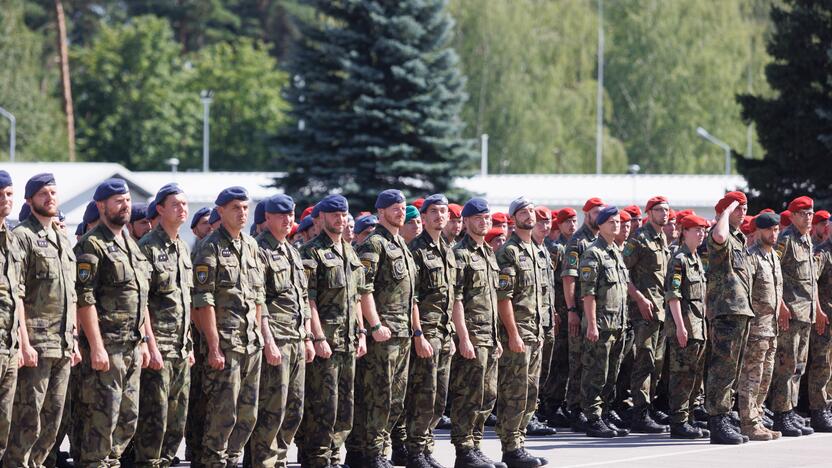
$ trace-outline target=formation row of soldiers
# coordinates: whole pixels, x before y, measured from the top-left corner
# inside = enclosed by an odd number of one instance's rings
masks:
[[[42,466],[67,429],[76,466],[117,466],[129,444],[136,466],[170,466],[188,426],[188,447],[194,466],[236,466],[246,452],[250,466],[285,466],[289,444],[296,443],[302,466],[441,468],[434,456],[434,431],[448,404],[457,468],[534,468],[548,461],[525,450],[525,438],[538,413],[553,426],[560,416],[591,437],[622,437],[632,431],[662,433],[681,438],[710,437],[711,443],[739,443],[832,430],[829,394],[829,323],[823,311],[832,299],[818,284],[832,278],[828,215],[815,253],[810,233],[814,209],[811,199],[799,197],[790,204],[792,225],[779,235],[779,216],[766,212],[746,221],[746,195],[732,191],[717,203],[715,225],[691,213],[671,218],[669,201],[658,196],[647,201],[644,224],[631,234],[622,216],[637,226],[641,220],[593,197],[583,207],[584,223],[577,231],[577,213],[569,208],[553,213],[521,197],[512,202],[507,216],[492,213],[485,199],[473,198],[460,207],[438,193],[408,207],[400,190],[383,190],[375,203],[376,214],[350,219],[348,201],[338,194],[325,197],[296,225],[292,197],[275,194],[255,211],[256,238],[244,233],[250,201],[243,187],[231,187],[218,194],[214,211],[199,210],[189,224],[199,239],[192,254],[178,232],[188,217],[187,197],[175,183],[163,186],[143,216],[135,216],[125,181],[110,178],[96,189],[81,236],[73,250],[55,218],[58,212],[57,186],[52,174],[40,174],[26,182],[25,199],[32,213],[13,230],[6,228],[13,192],[11,176],[0,170],[0,403],[0,453],[4,466]],[[480,450],[485,423],[495,408],[502,460],[494,461]],[[809,390],[811,426],[795,412],[799,384],[810,351]],[[665,419],[654,406],[665,347],[670,416]],[[628,378],[634,409],[622,420],[615,408],[622,375]],[[709,418],[705,429],[690,410],[702,400]],[[773,431],[765,427],[765,397],[774,413]],[[740,411],[737,425],[730,415],[735,399]],[[620,371],[629,352],[631,372]],[[73,417],[65,416],[69,392]],[[755,228],[753,243],[742,234]]]

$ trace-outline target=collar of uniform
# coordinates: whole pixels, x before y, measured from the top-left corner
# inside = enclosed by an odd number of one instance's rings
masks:
[[[162,226],[160,222],[156,227],[153,228],[153,232],[164,242],[165,246],[169,246],[174,242],[168,235],[166,231],[165,231]]]
[[[532,255],[535,244],[532,238],[528,244],[520,238],[515,231],[510,236],[506,243],[507,243],[513,240],[516,245],[525,250],[527,254]]]
[[[426,244],[433,248],[438,250],[442,245],[442,244],[446,242],[440,233],[439,242],[435,242],[432,237],[431,237],[424,228],[417,238],[418,239],[420,238],[424,240]]]
[[[561,244],[565,245],[568,243],[569,239],[568,239],[564,236],[566,235],[560,234],[556,242]]]
[[[598,236],[595,242],[597,242],[602,249],[606,250],[608,249],[610,245],[614,245],[614,243],[611,244],[606,241],[603,237],[604,236]]]
[[[274,250],[284,245],[287,241],[278,241],[274,235],[272,234],[270,230],[266,229],[260,235],[266,241],[270,248]]]
[[[573,236],[574,237],[580,233],[584,234],[587,239],[591,241],[597,238],[598,236],[587,224],[583,224]]]
[[[665,240],[665,236],[663,231],[660,232],[656,230],[652,223],[648,222],[644,227],[644,229],[648,236],[653,239],[659,239],[663,241]]]
[[[730,235],[736,237],[738,241],[739,241],[744,245],[746,245],[746,237],[741,231],[739,227],[734,227],[729,225],[729,229]]]
[[[92,232],[98,232],[106,241],[110,242],[115,240],[116,236],[108,226],[104,222],[99,222],[99,224],[94,228]],[[122,227],[122,232],[124,231],[124,227]]]
[[[696,255],[696,252],[689,249],[686,243],[683,242],[679,244],[679,250],[676,252],[686,254]]]
[[[217,231],[219,231],[221,236],[223,236],[229,243],[233,243],[236,240],[242,240],[243,236],[244,233],[241,231],[238,239],[234,239],[227,230],[224,225],[221,224]]]
[[[36,234],[40,238],[46,238],[47,234],[46,229],[34,215],[30,215],[30,216],[20,224],[30,228],[30,230]]]

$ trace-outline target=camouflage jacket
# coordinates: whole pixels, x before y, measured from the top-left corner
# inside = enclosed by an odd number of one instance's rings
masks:
[[[307,279],[300,253],[287,241],[278,241],[267,229],[257,237],[261,262],[264,268],[266,308],[262,311],[262,315],[268,318],[269,329],[275,341],[286,340],[300,340],[306,337],[305,321],[310,318],[307,288]]]
[[[820,304],[824,312],[828,315],[832,315],[832,238],[831,238],[815,246],[815,260],[817,265],[818,287]]]
[[[393,337],[411,337],[411,311],[415,300],[416,272],[413,256],[400,235],[394,235],[380,223],[371,235],[358,248],[358,255],[365,268],[365,280],[360,290],[361,294],[373,294],[376,309],[382,324],[389,328]]]
[[[342,239],[340,252],[335,248],[331,238],[323,231],[309,242],[303,245],[300,252],[308,281],[308,298],[315,302],[322,329],[330,346],[333,351],[354,351],[358,341],[358,327],[361,310],[359,303],[359,290],[364,280],[364,269],[357,255],[350,244]]]
[[[749,336],[768,337],[776,337],[778,333],[777,319],[779,312],[779,305],[783,297],[783,278],[779,259],[774,251],[766,253],[759,241],[749,249],[749,253],[752,270],[752,296],[751,303],[755,317],[751,321]]]
[[[20,248],[22,260],[20,266],[21,289],[26,316],[25,320],[30,344],[42,358],[62,358],[71,356],[74,345],[74,335],[77,331],[76,316],[76,292],[75,288],[76,258],[68,239],[54,223],[49,228],[53,232],[51,240],[47,230],[35,216],[31,216],[14,229]]]
[[[599,331],[610,331],[623,329],[627,307],[627,286],[629,279],[628,272],[618,247],[613,243],[608,243],[604,238],[599,236],[581,256],[579,265],[580,271],[581,298],[589,296],[595,296],[596,304],[596,323]],[[585,314],[582,321],[582,326],[585,330],[588,325]],[[579,309],[583,309],[583,300],[577,303]]]
[[[781,233],[777,243],[776,250],[780,258],[783,280],[783,298],[785,303],[791,311],[792,319],[800,322],[813,323],[816,315],[816,301],[817,289],[816,268],[811,239],[808,233],[803,237],[792,224]]]
[[[142,329],[148,302],[149,282],[148,282],[150,267],[146,257],[126,230],[121,230],[119,241],[111,230],[102,222],[82,237],[74,248],[77,259],[76,289],[78,300],[78,307],[95,306],[98,318],[100,332],[105,348],[108,352],[122,351],[134,348],[140,341],[143,335]],[[86,343],[85,337],[81,339],[82,344]]]
[[[555,270],[552,257],[549,248],[546,244],[546,238],[543,243],[537,245],[539,261],[543,262],[544,268],[544,276],[542,298],[542,302],[543,310],[541,314],[541,326],[548,330],[552,327],[554,322],[555,298],[556,294],[555,285]]]
[[[495,254],[489,245],[485,243],[479,246],[469,236],[464,236],[454,247],[457,266],[457,283],[455,289],[456,300],[461,302],[463,306],[465,322],[470,340],[474,346],[491,347],[496,346],[497,338],[498,303],[497,292],[499,269]]]
[[[705,307],[706,283],[704,268],[697,253],[691,252],[686,244],[681,244],[678,248],[675,255],[671,258],[665,282],[665,302],[675,298],[679,300],[684,325],[690,339],[705,340],[707,336],[705,317],[706,313]],[[665,332],[667,337],[675,337],[676,325],[668,305],[666,305],[666,311]]]
[[[17,308],[17,300],[20,293],[20,272],[19,272],[22,255],[15,235],[5,223],[0,223],[0,355],[8,355],[17,349],[18,341],[19,312]]]
[[[522,241],[515,232],[496,253],[497,262],[500,268],[499,281],[497,292],[498,300],[510,300],[513,307],[514,319],[519,333],[524,342],[537,342],[543,338],[542,325],[542,315],[546,313],[544,302],[545,285],[547,278],[547,258],[541,256],[541,248],[532,241],[527,243]],[[506,341],[508,337],[505,327],[499,327],[501,341]]]
[[[576,313],[581,316],[583,312],[581,301],[582,294],[580,281],[578,280],[579,274],[579,266],[580,258],[588,247],[599,237],[584,223],[569,240],[565,248],[561,278],[568,276],[576,278],[575,287],[575,299]]]
[[[554,312],[564,318],[566,317],[567,309],[563,291],[563,282],[562,278],[563,266],[563,262],[565,254],[565,247],[568,241],[561,235],[555,242],[547,238],[545,242],[546,247],[549,253],[554,271],[554,288],[553,292],[554,302],[553,304]]]
[[[708,234],[707,241],[708,245],[707,288],[707,312],[709,317],[716,317],[730,315],[753,317],[754,313],[751,308],[751,268],[749,256],[745,247],[746,237],[736,228],[730,227],[726,242],[720,245],[713,240],[713,230]]]
[[[247,234],[240,232],[240,239],[232,239],[226,228],[222,226],[203,240],[195,257],[194,268],[193,306],[198,308],[210,306],[214,307],[220,347],[223,351],[231,351],[250,354],[262,348],[263,343],[256,317],[256,306],[265,302],[263,287],[262,268],[259,261],[257,242]]]
[[[149,262],[151,269],[148,308],[151,325],[159,351],[165,357],[185,358],[193,346],[190,336],[191,290],[193,283],[193,270],[190,252],[185,242],[180,237],[172,241],[160,224],[140,238],[139,246]]]
[[[655,229],[652,224],[648,224],[638,229],[635,235],[626,241],[623,251],[623,256],[631,277],[631,281],[637,290],[641,292],[647,300],[653,304],[656,320],[665,321],[665,313],[664,301],[665,293],[665,277],[670,257],[670,253],[664,233]],[[632,304],[631,310],[638,312],[635,302],[631,300]],[[642,319],[639,312],[635,319]]]
[[[416,298],[418,305],[421,329],[426,336],[449,335],[453,329],[451,317],[455,294],[456,274],[457,266],[454,253],[444,238],[440,234],[438,246],[424,229],[421,234],[411,241],[409,245],[417,271]]]

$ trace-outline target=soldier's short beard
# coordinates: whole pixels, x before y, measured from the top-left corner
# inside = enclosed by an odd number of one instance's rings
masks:
[[[341,229],[339,229],[332,225],[328,223],[324,222],[324,227],[327,232],[334,235],[339,234],[340,234],[344,231]]]
[[[46,217],[53,217],[57,215],[57,206],[51,212],[47,210],[44,206],[40,206],[32,203],[31,207],[32,211],[41,216]]]
[[[105,208],[105,212],[104,214],[109,224],[116,226],[122,227],[128,223],[129,221],[130,212],[124,213],[116,213],[115,215],[111,214],[109,210]]]

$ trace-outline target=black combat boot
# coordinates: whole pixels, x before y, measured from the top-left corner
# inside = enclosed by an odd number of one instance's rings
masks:
[[[403,445],[393,445],[392,449],[391,458],[390,462],[391,462],[393,466],[406,466],[408,463],[408,452],[407,448]]]
[[[811,426],[807,424],[806,419],[798,414],[793,410],[787,413],[794,426],[801,430],[802,435],[812,435],[815,431]]]
[[[542,466],[540,460],[521,449],[515,450],[503,453],[502,460],[507,466],[509,468],[535,468]]]
[[[548,459],[547,459],[543,457],[539,457],[535,456],[530,453],[524,447],[520,449],[519,449],[525,457],[526,456],[536,458],[539,464],[539,466],[543,466],[549,464]]]
[[[738,433],[733,430],[727,421],[727,415],[723,414],[724,415],[711,416],[709,420],[710,438],[710,444],[737,445],[744,443],[743,437]]]
[[[480,458],[476,449],[460,448],[456,448],[456,457],[454,465],[454,468],[495,468],[494,464]]]
[[[630,431],[627,429],[620,426],[616,423],[614,421],[615,418],[610,415],[610,413],[603,413],[602,416],[602,421],[606,424],[608,428],[614,431],[616,437],[621,437],[629,435]]]
[[[561,405],[557,405],[554,410],[547,415],[547,424],[549,427],[562,428],[570,428],[570,422],[564,407]]]
[[[612,438],[616,436],[616,431],[608,427],[604,422],[602,418],[597,417],[588,421],[587,424],[586,434],[588,437],[605,438]]]
[[[703,434],[702,435],[701,429],[697,428],[686,422],[679,424],[671,424],[670,434],[671,438],[678,439],[695,439],[702,438]]]
[[[555,435],[558,431],[554,428],[540,423],[536,416],[533,416],[527,426],[526,430],[526,434],[530,436],[544,436]]]
[[[667,432],[667,426],[661,425],[652,419],[647,409],[648,408],[634,408],[633,413],[633,417],[630,426],[631,433],[640,433],[655,434]]]
[[[352,468],[366,468],[366,462],[362,453],[355,451],[351,451],[347,450],[345,458],[345,464]]]
[[[414,453],[408,453],[407,459],[406,468],[432,468],[425,458],[424,454],[420,452]]]
[[[582,411],[578,407],[577,409],[572,410],[570,418],[570,427],[573,432],[586,432],[587,428],[587,420]]]
[[[479,447],[475,447],[473,450],[478,458],[484,463],[492,465],[496,468],[507,468],[507,465],[505,463],[496,461],[487,456]]]
[[[630,423],[619,416],[619,414],[614,410],[610,410],[603,413],[605,421],[608,425],[611,423],[620,428],[625,428],[629,429]]]
[[[779,432],[785,437],[798,437],[803,435],[801,429],[796,425],[794,423],[790,417],[788,412],[782,412],[778,413],[774,413],[772,430]]]
[[[425,461],[432,467],[430,468],[446,468],[442,464],[437,461],[432,455],[433,454],[426,451],[424,454]]]

